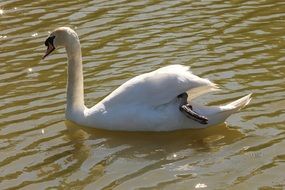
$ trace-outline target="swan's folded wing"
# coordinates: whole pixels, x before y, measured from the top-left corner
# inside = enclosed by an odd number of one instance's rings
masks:
[[[191,73],[188,67],[180,65],[171,65],[154,71],[149,73],[143,74],[131,79],[123,84],[109,95],[102,101],[106,104],[110,103],[114,106],[116,104],[138,104],[152,106],[156,106],[166,104],[170,102],[180,94],[188,91],[192,89],[197,89],[198,87],[202,87],[203,91],[210,91],[214,88],[216,88],[216,85],[207,79],[203,79]]]

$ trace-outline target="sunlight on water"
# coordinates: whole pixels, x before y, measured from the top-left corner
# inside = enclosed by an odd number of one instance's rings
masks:
[[[197,189],[206,188],[208,186],[205,184],[199,183],[195,185],[196,190]]]
[[[34,37],[38,36],[38,33],[34,33],[33,35],[32,33],[32,37]]]

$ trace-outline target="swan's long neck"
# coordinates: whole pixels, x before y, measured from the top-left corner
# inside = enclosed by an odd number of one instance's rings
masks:
[[[78,39],[75,38],[70,40],[70,42],[66,48],[68,59],[68,71],[67,92],[67,100],[66,115],[69,116],[75,114],[79,114],[83,113],[84,109],[84,88],[83,81],[82,60],[80,43]]]

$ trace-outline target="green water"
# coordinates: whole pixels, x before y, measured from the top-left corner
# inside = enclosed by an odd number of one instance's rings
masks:
[[[156,1],[99,0],[89,1],[33,1],[10,0],[0,1],[0,189],[83,189],[122,190],[135,189],[144,190],[161,189],[165,190],[212,189],[285,189],[285,57],[285,1],[269,0],[246,1],[242,0]],[[192,130],[169,133],[136,133],[110,132],[93,129],[86,129],[66,121],[64,116],[66,83],[66,56],[63,49],[57,51],[45,61],[40,60],[45,51],[44,42],[49,32],[60,26],[69,26],[76,30],[81,40],[84,68],[85,101],[89,108],[129,78],[171,64],[181,64],[191,66],[193,73],[211,80],[221,86],[222,91],[207,95],[200,101],[212,104],[224,104],[249,93],[253,93],[253,101],[245,109],[229,118],[226,125],[215,126],[204,130]]]

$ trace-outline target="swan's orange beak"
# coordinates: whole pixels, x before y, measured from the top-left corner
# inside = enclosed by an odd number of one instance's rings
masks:
[[[47,49],[45,54],[42,58],[42,59],[46,59],[44,58],[47,57],[54,49],[55,51],[55,49],[52,44],[49,43],[47,47]]]
[[[47,57],[51,52],[55,50],[55,48],[53,44],[53,43],[55,36],[54,36],[47,38],[47,40],[45,42],[46,47],[47,45],[47,49],[45,54],[42,58],[42,59],[46,59],[44,58]]]

